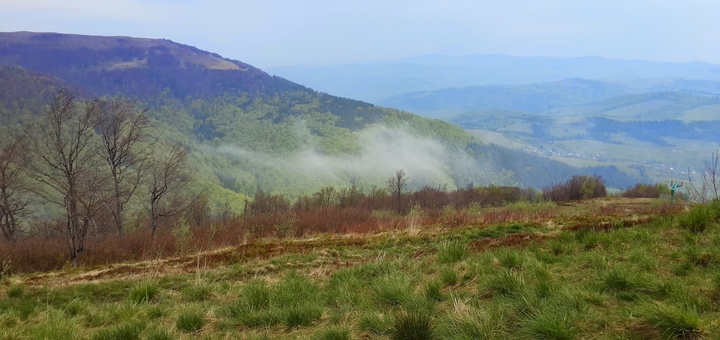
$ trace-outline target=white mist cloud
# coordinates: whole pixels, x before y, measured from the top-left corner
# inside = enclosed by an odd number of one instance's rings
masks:
[[[394,129],[382,126],[376,126],[360,133],[361,152],[352,155],[330,156],[317,151],[310,146],[287,156],[276,156],[257,152],[230,145],[219,147],[214,151],[232,156],[261,168],[278,169],[299,181],[305,180],[316,184],[319,178],[326,185],[334,185],[340,183],[348,183],[353,180],[361,180],[381,186],[397,170],[403,170],[410,178],[409,185],[416,187],[446,185],[451,189],[455,187],[455,182],[450,175],[451,169],[473,167],[473,158],[464,152],[451,150],[439,141],[414,135],[407,129]]]

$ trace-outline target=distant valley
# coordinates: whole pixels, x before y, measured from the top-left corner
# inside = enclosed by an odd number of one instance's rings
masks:
[[[615,60],[599,58],[532,58],[501,56],[468,55],[459,57],[433,56],[411,58],[387,63],[364,64],[314,68],[290,67],[273,69],[278,73],[296,79],[303,79],[331,93],[364,98],[375,103],[449,121],[492,143],[526,151],[577,166],[616,166],[629,173],[661,182],[667,179],[686,179],[700,170],[703,160],[720,146],[719,130],[720,124],[720,65],[704,63],[664,63]],[[373,88],[383,90],[372,93]]]

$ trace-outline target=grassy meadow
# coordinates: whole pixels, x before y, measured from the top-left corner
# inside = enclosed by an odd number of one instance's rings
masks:
[[[720,204],[690,206],[649,199],[604,198],[571,203],[518,203],[498,208],[445,209],[438,213],[415,210],[404,216],[390,214],[369,232],[246,239],[221,249],[204,249],[198,243],[180,255],[151,260],[10,275],[11,263],[4,263],[0,286],[0,339],[677,339],[714,339],[720,332]]]

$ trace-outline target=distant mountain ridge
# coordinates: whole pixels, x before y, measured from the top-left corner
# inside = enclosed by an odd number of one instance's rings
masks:
[[[676,63],[635,60],[622,60],[594,57],[561,58],[543,57],[523,57],[503,55],[482,55],[474,54],[459,56],[437,55],[419,56],[381,62],[319,66],[287,66],[267,68],[269,72],[334,95],[356,98],[374,103],[378,103],[392,96],[410,92],[431,91],[447,88],[493,85],[514,85],[553,82],[569,78],[622,81],[638,79],[684,79],[720,81],[720,65],[702,62]]]
[[[450,88],[433,91],[415,92],[394,96],[380,102],[381,105],[398,108],[422,114],[431,117],[441,117],[473,110],[483,110],[498,109],[522,111],[533,113],[540,113],[555,108],[584,104],[590,102],[626,95],[634,92],[624,86],[598,81],[576,78],[540,84],[495,86],[478,86],[459,88]]]

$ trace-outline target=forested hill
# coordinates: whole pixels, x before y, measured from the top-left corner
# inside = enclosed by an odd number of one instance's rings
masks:
[[[313,102],[319,112],[330,112],[339,117],[337,125],[354,129],[362,128],[366,123],[376,122],[384,115],[384,111],[368,103],[326,95],[276,76],[272,76],[257,68],[238,61],[226,59],[216,54],[167,40],[120,37],[107,37],[45,33],[16,32],[12,33],[0,33],[0,66],[11,67],[20,67],[58,78],[78,88],[97,96],[111,96],[122,95],[150,103],[169,98],[181,100],[244,96],[250,103],[255,97],[270,98],[282,96],[288,99],[283,111],[289,114],[297,114],[298,110],[291,107],[295,103]]]
[[[540,188],[564,181],[574,174],[604,175],[610,186],[625,188],[640,180],[611,167],[579,169],[534,155],[517,153],[497,146],[485,144],[453,124],[362,102],[321,93],[265,72],[249,65],[167,40],[19,32],[0,34],[0,123],[5,125],[25,122],[43,111],[43,107],[59,88],[68,88],[82,98],[123,97],[135,100],[140,109],[148,109],[148,116],[154,121],[153,136],[189,145],[191,150],[191,166],[197,170],[196,188],[202,188],[213,202],[241,202],[242,195],[252,195],[258,190],[295,196],[314,192],[328,185],[342,187],[354,184],[362,190],[370,190],[375,186],[383,187],[386,179],[396,170],[403,169],[410,177],[410,187],[420,188],[424,185],[458,187],[473,183],[477,185],[514,185]]]

